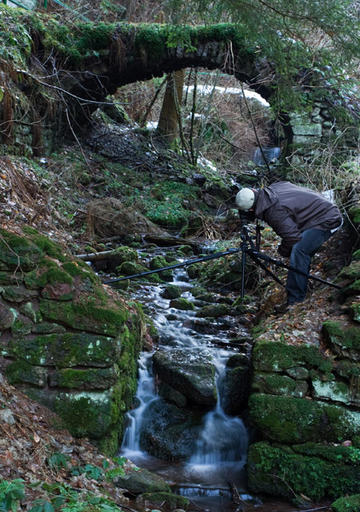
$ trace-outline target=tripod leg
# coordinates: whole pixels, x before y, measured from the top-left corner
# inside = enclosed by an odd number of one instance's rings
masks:
[[[245,294],[245,279],[246,261],[246,252],[245,248],[242,248],[241,268],[242,272],[241,277],[241,298],[244,298]]]
[[[254,262],[258,265],[269,275],[277,282],[282,286],[285,287],[285,286],[276,275],[265,266],[255,255],[250,252],[249,254],[251,258]]]

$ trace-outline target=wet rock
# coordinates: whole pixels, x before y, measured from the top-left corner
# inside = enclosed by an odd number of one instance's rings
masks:
[[[181,297],[179,297],[179,298],[171,300],[170,305],[171,308],[173,308],[181,310],[188,310],[186,311],[194,310],[195,308],[194,304],[189,300],[185,298]]]
[[[196,443],[201,427],[201,419],[196,417],[193,413],[188,410],[183,410],[171,404],[167,404],[164,400],[157,400],[151,404],[147,410],[146,415],[143,422],[140,440],[141,447],[152,455],[165,460],[174,461],[188,459],[195,451]]]
[[[216,318],[227,315],[231,314],[232,310],[232,309],[229,305],[225,304],[213,304],[215,305],[211,305],[205,306],[198,311],[197,310],[196,316],[199,317],[207,317]]]
[[[175,285],[167,285],[161,294],[162,297],[168,299],[175,299],[180,297],[182,293],[182,291],[180,287]]]
[[[221,404],[225,413],[231,415],[236,415],[241,413],[247,402],[249,391],[249,365],[244,366],[228,367],[221,386]]]
[[[193,352],[174,349],[176,350],[162,351],[156,352],[153,357],[154,370],[161,381],[165,382],[173,388],[186,396],[190,403],[206,406],[214,406],[216,403],[215,368],[211,356],[200,352]]]
[[[163,478],[145,469],[138,469],[138,468],[127,473],[123,476],[116,477],[113,481],[116,486],[125,489],[130,493],[136,495],[144,493],[165,492],[170,492],[170,487]]]
[[[169,510],[174,510],[174,507],[183,507],[183,512],[189,507],[190,501],[186,498],[182,496],[172,493],[168,492],[153,492],[151,493],[144,493],[140,495],[136,501],[141,504],[146,505],[147,507],[151,506],[151,512],[160,512],[162,511],[152,508],[155,506],[160,506],[163,511],[164,506]],[[179,510],[178,508],[175,510]]]
[[[182,408],[186,407],[187,403],[187,399],[184,395],[167,384],[165,383],[161,383],[159,387],[159,395],[165,399],[166,401],[174,404],[178,407]]]

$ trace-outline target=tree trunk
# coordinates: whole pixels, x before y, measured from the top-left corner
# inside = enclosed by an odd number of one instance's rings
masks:
[[[185,70],[179,70],[168,75],[165,93],[159,119],[157,131],[160,136],[170,145],[179,135],[179,120],[183,89]]]

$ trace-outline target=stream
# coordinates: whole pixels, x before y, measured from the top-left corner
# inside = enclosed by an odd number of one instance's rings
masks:
[[[143,284],[135,291],[134,298],[144,305],[145,311],[152,319],[160,337],[155,351],[142,353],[139,360],[138,385],[134,409],[128,412],[128,425],[124,436],[120,454],[130,459],[139,466],[157,473],[171,484],[173,491],[188,498],[195,507],[189,509],[213,512],[240,512],[245,504],[247,511],[268,512],[286,512],[295,509],[291,505],[279,502],[266,501],[250,494],[246,488],[246,457],[249,440],[249,434],[241,415],[232,415],[226,412],[226,371],[230,358],[240,353],[250,361],[251,344],[241,344],[235,348],[228,335],[230,322],[228,318],[213,318],[197,323],[196,310],[205,304],[192,295],[193,285],[184,269],[174,271],[172,284],[181,288],[182,296],[195,304],[195,310],[186,311],[170,307],[170,300],[162,297],[164,289],[169,283],[159,285]],[[192,360],[201,356],[210,361],[215,368],[216,400],[212,408],[197,407],[187,404],[187,414],[198,418],[196,429],[191,427],[187,435],[179,434],[179,438],[172,438],[173,456],[162,457],[148,451],[149,446],[156,446],[155,452],[161,450],[158,446],[159,438],[167,435],[167,415],[176,415],[180,409],[174,405],[168,405],[159,392],[158,378],[153,369],[153,358],[157,351],[170,358],[179,354],[191,365]],[[249,335],[245,326],[236,325],[246,340]],[[192,437],[192,448],[187,449],[188,438]],[[175,453],[180,447],[185,446],[184,453]],[[186,414],[182,421],[187,421]]]

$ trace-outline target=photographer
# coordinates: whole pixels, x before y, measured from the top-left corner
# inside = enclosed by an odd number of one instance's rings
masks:
[[[308,275],[310,268],[311,258],[325,241],[342,225],[342,217],[338,207],[319,194],[309,189],[297,186],[285,181],[275,183],[262,189],[243,188],[236,194],[236,204],[239,210],[247,215],[249,221],[257,218],[266,222],[283,239],[278,249],[279,254],[284,257],[290,257],[290,266]],[[307,289],[308,277],[293,270],[289,270],[286,284],[287,296],[287,301],[275,309],[279,313],[286,312],[291,306],[305,299]]]

